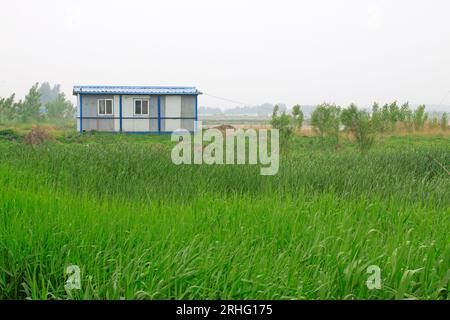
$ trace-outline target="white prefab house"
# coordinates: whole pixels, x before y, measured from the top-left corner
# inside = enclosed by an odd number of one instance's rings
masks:
[[[144,133],[170,133],[178,129],[185,129],[191,132],[195,131],[196,121],[198,117],[198,95],[202,94],[194,87],[167,87],[145,86],[74,86],[73,94],[77,96],[78,113],[77,118],[78,131],[82,132],[94,130],[98,131],[113,132]]]

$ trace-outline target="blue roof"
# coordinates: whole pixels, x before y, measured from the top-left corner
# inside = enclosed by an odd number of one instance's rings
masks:
[[[198,95],[203,94],[194,87],[184,87],[170,86],[166,87],[162,86],[91,86],[78,85],[73,88],[73,95],[82,94],[113,94],[136,95]]]

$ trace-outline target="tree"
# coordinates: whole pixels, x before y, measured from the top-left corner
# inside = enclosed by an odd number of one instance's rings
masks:
[[[0,122],[5,121],[10,121],[14,119],[16,115],[16,105],[14,102],[15,95],[13,94],[8,98],[0,98]]]
[[[293,122],[293,118],[285,112],[283,112],[278,116],[279,109],[279,105],[275,105],[272,116],[271,123],[272,127],[279,130],[280,142],[281,147],[285,147],[288,145],[294,129]]]
[[[49,119],[56,120],[62,120],[67,119],[73,117],[75,113],[75,109],[73,105],[70,101],[66,100],[64,93],[59,93],[55,100],[48,102],[45,106],[47,110],[47,115]]]
[[[393,132],[395,131],[397,123],[400,119],[401,115],[400,110],[398,106],[396,101],[394,101],[394,102],[390,104],[388,108],[389,112],[389,119],[390,127],[390,131]]]
[[[279,106],[278,104],[274,106],[272,114],[272,120],[273,122],[275,117],[276,118],[278,114],[279,110]]]
[[[318,132],[322,138],[324,137],[326,132],[327,128],[326,129],[328,118],[328,105],[326,104],[321,104],[316,107],[311,116],[311,124],[316,132]]]
[[[357,123],[358,109],[356,105],[355,104],[351,104],[348,108],[342,110],[341,117],[341,121],[344,126],[345,130],[348,131],[352,132],[354,129]]]
[[[399,110],[399,121],[402,121],[402,123],[405,119],[406,114],[407,114],[410,109],[409,107],[409,103],[407,101],[406,103],[402,104]]]
[[[60,85],[58,84],[54,85],[52,89],[51,85],[47,82],[45,82],[40,85],[38,91],[40,94],[40,100],[41,106],[44,106],[48,103],[57,100],[60,93]]]
[[[293,116],[293,120],[294,124],[297,129],[301,129],[302,126],[304,121],[304,115],[301,109],[301,106],[297,104],[293,106],[292,114]]]
[[[403,104],[400,109],[400,119],[403,123],[406,129],[411,132],[413,129],[413,113],[409,106],[409,103],[407,102]]]
[[[340,118],[340,114],[341,108],[333,104],[324,103],[317,106],[313,112],[311,118],[311,123],[314,129],[319,133],[322,138],[326,135],[332,137],[335,141],[336,147],[339,143]]]
[[[438,128],[439,124],[439,119],[435,116],[428,121],[429,125],[430,130],[431,129],[435,129]]]
[[[390,113],[389,106],[390,105],[386,104],[384,105],[383,105],[381,113],[381,124],[382,122],[381,132],[384,132],[388,130],[389,124],[391,118]]]
[[[372,107],[372,117],[373,129],[379,132],[383,132],[384,128],[382,114],[382,112],[380,108],[378,103],[374,102],[373,106]]]
[[[372,146],[374,142],[374,136],[375,130],[373,122],[371,117],[368,112],[359,110],[355,104],[352,104],[347,108],[341,111],[341,119],[342,123],[345,127],[345,130],[351,133],[354,138],[358,148],[362,153],[366,153]]]
[[[373,124],[370,114],[364,111],[358,111],[356,118],[353,134],[354,134],[355,140],[359,150],[364,154],[373,146],[375,140]]]
[[[31,120],[38,120],[40,113],[40,106],[41,108],[40,99],[40,95],[38,91],[38,83],[37,83],[31,87],[23,102],[19,102],[17,110],[18,114],[22,121],[26,122]]]
[[[448,122],[447,113],[444,112],[441,118],[441,127],[442,131],[446,131],[448,128]]]
[[[414,112],[413,117],[414,127],[416,131],[419,131],[423,130],[424,125],[428,117],[428,115],[425,111],[425,105],[420,105]]]

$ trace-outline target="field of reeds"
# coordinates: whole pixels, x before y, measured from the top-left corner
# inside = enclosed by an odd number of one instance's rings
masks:
[[[294,136],[288,151],[281,155],[279,173],[274,176],[261,176],[258,165],[173,165],[170,158],[171,136],[139,136],[61,132],[52,134],[39,143],[26,143],[21,133],[1,131],[0,140],[0,299],[450,299],[450,179],[447,172],[450,162],[450,140],[448,135],[404,136],[382,136],[373,149],[363,155],[344,139],[339,150],[319,137]],[[68,275],[64,272],[69,264],[80,267],[81,288],[68,291],[64,288]],[[381,272],[381,288],[370,290],[366,284],[368,278],[367,267],[377,265]]]

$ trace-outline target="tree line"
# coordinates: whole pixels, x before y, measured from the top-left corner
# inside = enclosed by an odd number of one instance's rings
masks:
[[[9,122],[35,122],[56,121],[60,121],[74,118],[76,113],[76,109],[72,103],[68,101],[64,93],[60,91],[60,86],[58,85],[51,86],[48,82],[45,82],[40,85],[36,83],[30,88],[24,99],[16,100],[15,94],[5,98],[0,98],[0,123]]]
[[[394,132],[402,127],[410,132],[418,131],[419,132],[423,130],[427,121],[430,128],[435,129],[439,127],[445,132],[448,128],[448,119],[445,112],[439,120],[437,117],[430,119],[425,109],[425,105],[418,106],[415,110],[411,109],[408,103],[405,103],[400,106],[395,102],[380,107],[378,103],[374,103],[371,111],[360,109],[353,103],[345,109],[334,104],[324,103],[316,106],[311,116],[311,125],[316,133],[323,138],[328,137],[332,139],[337,147],[340,141],[341,132],[345,132],[350,134],[361,152],[367,152],[372,146],[374,142],[376,134],[388,132]],[[287,145],[294,131],[302,127],[304,120],[304,116],[299,105],[295,105],[292,109],[292,113],[280,112],[278,106],[275,106],[272,114],[271,125],[280,130],[281,144]]]

